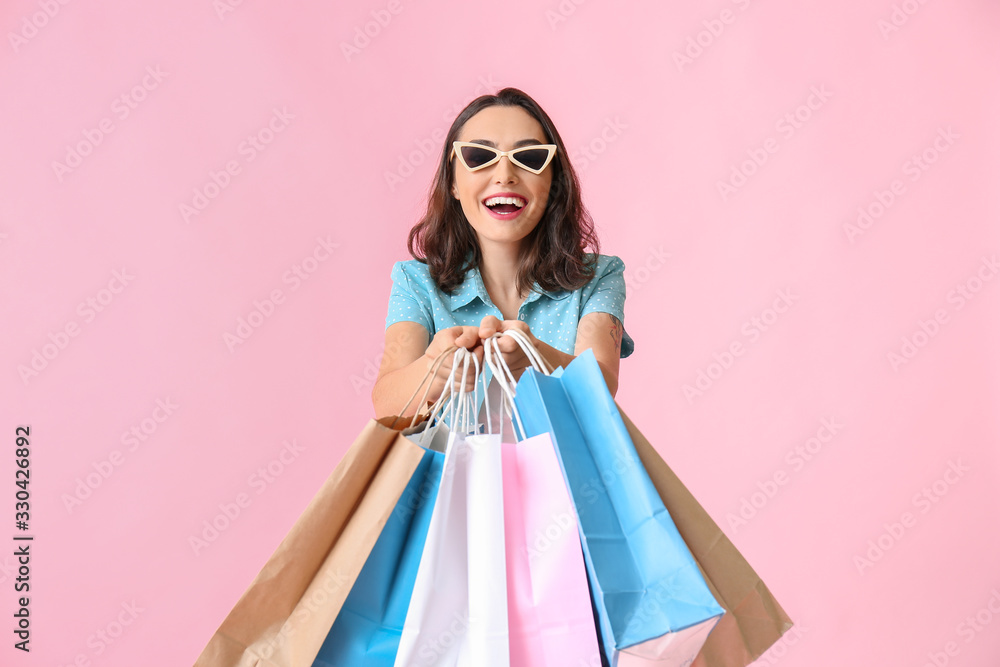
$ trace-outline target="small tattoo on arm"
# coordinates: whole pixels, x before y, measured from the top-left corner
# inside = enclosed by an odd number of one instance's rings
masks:
[[[612,327],[610,331],[610,334],[615,345],[616,351],[620,352],[621,348],[621,343],[623,331],[623,326],[620,320],[613,315],[610,315],[612,322]]]

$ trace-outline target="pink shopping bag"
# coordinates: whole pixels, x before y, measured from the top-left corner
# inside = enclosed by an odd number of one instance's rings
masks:
[[[548,667],[554,665],[601,665],[594,618],[576,517],[549,434],[541,434],[515,443],[504,443],[502,451],[504,528],[506,537],[507,602],[511,665],[522,667]]]

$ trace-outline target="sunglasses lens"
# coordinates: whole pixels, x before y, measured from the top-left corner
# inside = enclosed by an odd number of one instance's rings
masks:
[[[488,148],[484,148],[467,146],[463,146],[461,149],[463,159],[470,169],[474,169],[488,162],[496,157],[496,153]]]
[[[545,164],[549,154],[549,149],[529,149],[516,152],[516,159],[528,168],[537,170],[542,168]]]

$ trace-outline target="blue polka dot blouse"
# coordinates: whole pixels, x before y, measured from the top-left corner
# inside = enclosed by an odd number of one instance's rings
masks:
[[[427,265],[416,259],[395,262],[391,274],[393,283],[389,300],[386,328],[399,321],[417,322],[427,329],[431,338],[440,330],[456,325],[478,326],[486,315],[493,315],[501,320],[505,319],[498,307],[493,304],[486,290],[478,267],[473,267],[467,273],[464,281],[450,296],[439,290],[430,275]],[[624,324],[625,283],[624,278],[624,263],[618,256],[598,255],[594,278],[589,283],[574,291],[545,292],[536,284],[519,308],[518,319],[527,323],[533,335],[551,346],[568,354],[574,354],[579,319],[591,312],[604,312],[614,315]],[[628,357],[634,351],[634,343],[628,333],[623,331],[620,358]]]

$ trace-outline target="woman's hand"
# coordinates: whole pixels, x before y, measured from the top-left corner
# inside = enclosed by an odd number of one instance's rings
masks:
[[[539,341],[533,336],[527,323],[519,320],[500,320],[494,316],[490,315],[484,317],[478,330],[478,336],[482,342],[496,334],[515,329],[523,333],[536,348],[539,346]],[[511,336],[500,336],[497,342],[501,355],[511,371],[515,380],[519,379],[525,369],[532,366],[530,359],[517,342]]]
[[[527,323],[517,320],[500,321],[495,316],[488,316],[483,319],[479,328],[479,338],[484,340],[499,332],[516,329],[524,334],[551,368],[566,367],[586,349],[592,349],[612,397],[617,393],[620,362],[620,350],[623,326],[617,318],[605,312],[593,312],[584,316],[579,322],[574,355],[568,354],[545,343],[532,335]],[[519,379],[524,370],[532,365],[529,359],[512,337],[502,336],[498,341],[501,354],[513,373],[515,380]]]
[[[437,357],[451,346],[464,347],[474,354],[479,363],[480,372],[483,365],[483,357],[484,349],[479,335],[480,328],[472,326],[454,326],[442,330],[438,332],[428,346],[424,354],[428,371]],[[454,364],[455,354],[451,352],[445,356],[432,381],[430,395],[434,397],[439,396],[447,385]],[[464,390],[470,392],[474,390],[476,380],[475,365],[470,359]],[[462,387],[461,379],[463,362],[459,362],[456,372],[454,391],[460,391]]]

